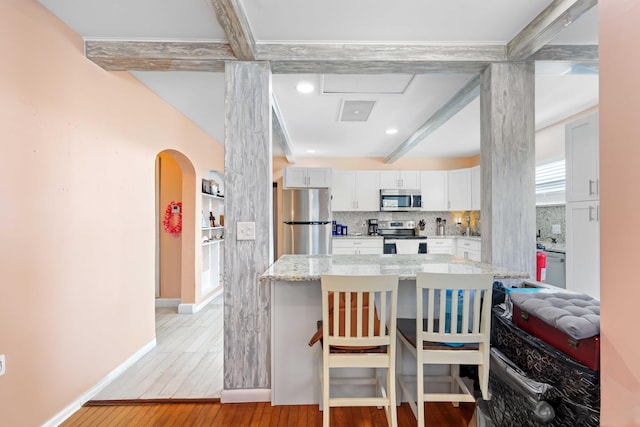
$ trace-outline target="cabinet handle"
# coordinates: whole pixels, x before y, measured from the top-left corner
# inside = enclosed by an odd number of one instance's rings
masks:
[[[600,178],[596,179],[596,195],[599,195],[599,179]]]
[[[596,208],[596,221],[600,222],[599,221],[600,219],[599,208],[599,204]]]
[[[597,193],[597,188],[596,186],[596,191],[593,190],[593,185],[597,183],[595,182],[597,181],[589,179],[589,195],[596,195]]]
[[[592,209],[594,209],[593,206],[589,206],[589,222],[593,221],[594,219],[592,215]]]

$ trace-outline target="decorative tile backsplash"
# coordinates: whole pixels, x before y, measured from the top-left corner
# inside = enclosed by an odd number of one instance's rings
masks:
[[[556,238],[558,243],[564,243],[565,241],[566,222],[565,209],[565,205],[557,205],[553,206],[538,206],[536,209],[536,234],[540,229],[540,240],[549,240],[552,238]],[[560,234],[554,234],[553,231],[552,225],[560,225]]]
[[[466,215],[471,216],[471,227],[472,235],[480,231],[480,211],[440,212],[385,212],[373,211],[371,212],[333,212],[333,220],[340,224],[347,225],[350,234],[359,233],[366,234],[368,226],[367,219],[390,220],[412,220],[418,223],[422,218],[426,222],[425,233],[430,236],[436,235],[436,218],[446,219],[445,235],[462,235],[466,228]],[[565,205],[556,206],[540,206],[536,208],[536,232],[540,229],[541,239],[549,240],[553,237],[560,243],[565,243]],[[552,234],[552,227],[555,223],[560,226],[560,234]],[[455,224],[458,220],[462,221],[460,225]]]
[[[460,235],[466,230],[466,214],[470,216],[472,234],[476,231],[476,223],[478,232],[480,229],[480,220],[479,211],[441,212],[385,212],[373,211],[371,212],[333,212],[333,218],[338,224],[347,225],[349,234],[359,233],[366,234],[368,230],[368,219],[389,220],[413,220],[417,224],[422,219],[426,222],[424,233],[431,236],[436,235],[436,218],[440,217],[446,221],[445,235]],[[458,218],[461,222],[460,226],[455,224]]]

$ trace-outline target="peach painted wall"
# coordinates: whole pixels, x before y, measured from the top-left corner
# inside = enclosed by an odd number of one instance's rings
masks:
[[[601,376],[602,394],[601,425],[607,427],[640,426],[640,341],[638,337],[638,307],[640,299],[640,287],[638,283],[638,254],[637,243],[640,238],[640,233],[635,216],[640,210],[640,198],[638,194],[640,146],[640,29],[640,2],[633,0],[607,0],[599,2],[600,60],[600,136],[601,222],[601,337],[602,369]],[[621,232],[620,224],[630,224]]]
[[[199,178],[209,169],[223,170],[223,147],[127,73],[106,72],[84,58],[82,40],[34,0],[3,0],[0,4],[0,146],[0,192],[5,206],[0,211],[1,270],[0,293],[0,354],[6,355],[7,375],[0,377],[0,424],[16,427],[42,425],[93,387],[111,371],[154,339],[155,235],[155,160],[158,153],[173,147],[192,160],[196,172],[189,200],[193,208],[187,219],[195,233],[195,224],[200,224]],[[199,254],[199,239],[191,238],[191,253]],[[196,255],[191,264],[198,268],[201,261]]]
[[[181,298],[181,262],[182,236],[175,236],[165,231],[162,225],[159,233],[160,243],[160,298]],[[160,199],[158,216],[161,225],[164,218],[166,208],[172,202],[182,202],[182,179],[180,167],[175,159],[170,155],[165,152],[159,154],[160,182]]]
[[[327,167],[340,170],[442,170],[466,168],[478,165],[480,161],[479,155],[469,157],[459,158],[403,158],[391,164],[385,163],[383,158],[368,158],[346,157],[322,158],[312,158],[312,157],[296,159],[295,164],[289,164],[284,157],[273,158],[273,175],[274,181],[278,178],[282,177],[284,168],[289,166],[302,167]]]

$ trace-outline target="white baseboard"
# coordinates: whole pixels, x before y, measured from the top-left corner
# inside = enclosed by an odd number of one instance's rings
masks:
[[[178,298],[156,298],[155,301],[155,306],[156,308],[163,307],[178,307],[180,303],[180,299]]]
[[[42,425],[44,427],[54,427],[58,426],[77,411],[85,403],[101,391],[115,379],[156,346],[156,338],[148,343],[143,347],[100,380],[99,382],[86,392],[77,398],[70,404],[52,418]]]
[[[271,402],[271,389],[235,389],[233,390],[222,390],[221,403],[233,403],[256,402]]]
[[[220,286],[214,290],[211,294],[198,304],[178,304],[178,314],[194,314],[201,310],[205,306],[218,296],[222,294],[224,288]]]

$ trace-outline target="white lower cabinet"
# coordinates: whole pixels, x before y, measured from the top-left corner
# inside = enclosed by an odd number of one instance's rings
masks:
[[[566,203],[566,289],[573,291],[587,294],[595,298],[600,299],[600,217],[598,200]]]
[[[457,256],[467,259],[475,261],[481,261],[481,242],[477,240],[473,239],[458,238],[457,245]]]
[[[455,255],[455,242],[453,238],[433,238],[427,240],[427,250],[428,254],[446,254]]]
[[[332,242],[332,254],[383,254],[383,238],[361,238],[359,239],[355,238],[351,239],[347,238],[334,238]]]

